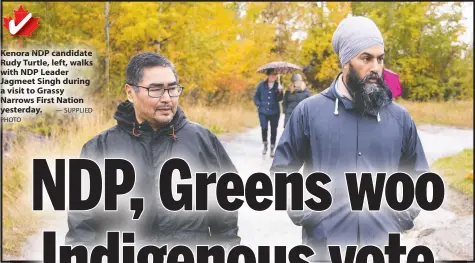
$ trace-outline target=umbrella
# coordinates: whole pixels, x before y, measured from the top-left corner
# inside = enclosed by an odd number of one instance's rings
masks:
[[[259,73],[266,73],[267,69],[274,69],[274,70],[278,75],[279,73],[278,79],[279,85],[280,83],[280,74],[292,73],[298,70],[301,70],[301,67],[291,63],[283,61],[274,61],[276,62],[271,62],[264,65],[260,67],[257,71]]]
[[[266,73],[267,68],[268,69],[273,69],[275,70],[277,74],[282,74],[291,73],[301,69],[302,68],[292,63],[281,61],[277,61],[275,62],[271,62],[264,65],[260,67],[257,71],[259,73]]]
[[[387,69],[384,69],[383,74],[385,83],[387,84],[392,93],[393,97],[394,99],[402,94],[402,90],[400,80],[399,75]]]

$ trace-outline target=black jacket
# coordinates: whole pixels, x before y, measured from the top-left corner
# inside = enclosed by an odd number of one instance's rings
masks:
[[[128,231],[135,231],[136,242],[140,240],[157,244],[220,244],[226,247],[234,246],[240,243],[240,238],[238,234],[238,212],[226,212],[220,209],[210,209],[210,212],[203,211],[193,212],[171,212],[164,208],[158,196],[158,180],[161,168],[164,162],[173,157],[178,157],[187,161],[191,169],[192,178],[196,172],[216,172],[218,176],[228,171],[236,172],[235,168],[222,145],[215,135],[202,126],[187,119],[180,107],[168,127],[155,131],[145,122],[139,125],[136,120],[133,105],[128,101],[120,104],[114,116],[117,121],[117,125],[94,137],[83,146],[81,157],[95,160],[99,165],[103,165],[105,158],[125,158],[134,165],[136,176],[134,190],[118,201],[119,207],[119,212],[105,212],[102,206],[91,211],[69,212],[68,217],[69,230],[66,236],[66,244],[78,244],[91,245],[104,242],[107,230]],[[131,220],[133,213],[130,209],[130,197],[144,197],[144,212],[139,220]],[[213,195],[212,191],[208,191],[208,196]]]
[[[313,96],[312,95],[308,89],[300,90],[296,89],[293,94],[290,91],[286,91],[284,95],[282,106],[283,106],[283,113],[285,114],[284,127],[293,111],[298,104],[303,100],[311,96]]]

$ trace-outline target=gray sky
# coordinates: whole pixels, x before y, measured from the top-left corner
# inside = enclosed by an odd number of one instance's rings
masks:
[[[473,22],[474,24],[473,17],[473,2],[467,2],[463,4],[463,12],[464,18],[463,23],[467,29],[467,31],[461,36],[461,40],[464,42],[473,44]]]

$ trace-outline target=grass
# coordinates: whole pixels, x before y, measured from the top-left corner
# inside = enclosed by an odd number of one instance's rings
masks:
[[[52,158],[56,157],[67,158],[78,157],[83,144],[99,133],[113,126],[116,122],[112,117],[113,111],[111,109],[100,110],[101,107],[95,107],[94,114],[85,114],[79,115],[72,121],[48,127],[50,134],[48,140],[55,143],[31,141],[26,136],[33,129],[15,129],[16,135],[10,154],[4,155],[2,171],[3,183],[3,254],[13,257],[21,257],[22,245],[30,235],[40,228],[41,221],[40,214],[32,212],[32,195],[31,190],[32,158]],[[188,119],[203,125],[216,134],[228,133],[237,133],[259,124],[256,110],[250,104],[237,104],[233,105],[209,107],[198,105],[192,105],[183,100],[181,104]],[[107,104],[96,104],[106,108]],[[45,199],[45,204],[50,203]]]
[[[473,198],[473,180],[467,178],[468,173],[473,170],[473,149],[464,149],[463,151],[454,155],[446,157],[441,158],[435,161],[430,169],[443,177],[445,183],[456,189],[461,192],[467,194]]]
[[[238,133],[250,128],[257,126],[259,124],[257,111],[253,107],[245,105],[238,105],[209,107],[199,106],[184,106],[183,109],[188,119],[195,122],[202,124],[216,134],[231,133]]]
[[[399,98],[395,101],[408,110],[414,120],[415,120],[416,124],[432,124],[447,125],[462,128],[473,128],[473,101],[460,101],[438,102],[415,102],[404,100]]]
[[[32,160],[34,158],[48,158],[59,157],[66,158],[79,156],[82,144],[99,132],[105,129],[113,123],[103,113],[99,112],[98,114],[90,115],[81,115],[74,122],[70,122],[67,126],[56,126],[51,128],[51,137],[47,140],[51,142],[42,142],[35,140],[31,140],[27,137],[30,131],[19,129],[15,130],[16,134],[15,140],[12,142],[11,151],[3,156],[4,163],[2,168],[3,184],[3,253],[12,257],[21,257],[21,253],[22,245],[33,232],[37,231],[41,223],[41,218],[40,214],[32,211],[32,195],[31,191]],[[45,205],[49,203],[48,199],[43,201]]]

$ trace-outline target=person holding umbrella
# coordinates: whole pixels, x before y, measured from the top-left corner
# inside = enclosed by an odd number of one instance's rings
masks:
[[[279,102],[283,99],[282,85],[277,81],[278,77],[276,70],[269,68],[266,69],[267,79],[260,82],[257,86],[254,97],[254,102],[257,107],[259,116],[263,144],[264,146],[262,154],[264,155],[267,153],[268,145],[267,137],[268,133],[268,125],[270,121],[271,132],[271,136],[270,140],[271,144],[270,151],[270,156],[274,157],[274,151],[278,125],[280,116],[280,106]]]
[[[258,109],[259,118],[261,127],[262,137],[264,148],[262,153],[264,156],[267,152],[268,146],[267,138],[269,121],[271,128],[271,147],[270,156],[273,157],[274,153],[275,143],[277,135],[277,131],[280,115],[280,108],[279,101],[282,101],[283,97],[283,88],[280,82],[280,74],[292,73],[297,70],[301,70],[300,66],[284,61],[273,61],[262,66],[256,71],[259,73],[264,73],[268,76],[267,79],[259,83],[256,89],[254,97],[254,102]]]

